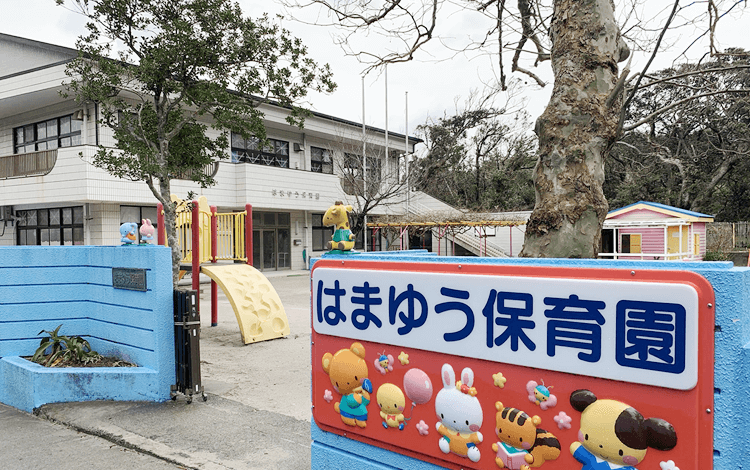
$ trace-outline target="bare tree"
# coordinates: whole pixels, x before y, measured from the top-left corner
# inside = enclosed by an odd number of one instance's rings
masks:
[[[404,165],[406,158],[402,150],[389,149],[387,157],[384,147],[368,136],[363,142],[339,137],[335,143],[329,144],[328,150],[331,156],[335,172],[339,176],[342,189],[346,195],[345,202],[353,207],[353,212],[350,216],[351,230],[356,236],[365,229],[365,220],[375,209],[404,204],[407,197],[408,180]],[[364,148],[366,159],[362,157]]]
[[[336,26],[341,33],[337,39],[345,50],[365,63],[368,70],[387,63],[411,61],[430,44],[439,42],[452,54],[484,54],[492,58],[500,86],[506,87],[507,54],[510,58],[510,72],[529,76],[539,87],[547,84],[533,68],[549,60],[555,79],[548,108],[537,120],[535,130],[539,140],[539,158],[535,171],[536,204],[528,225],[522,257],[595,257],[598,251],[601,229],[608,207],[602,188],[604,177],[604,159],[624,127],[624,113],[654,60],[653,54],[642,72],[636,75],[625,97],[629,66],[620,72],[618,64],[628,58],[631,50],[656,52],[673,45],[666,33],[673,27],[691,27],[697,39],[685,49],[695,48],[703,36],[709,41],[711,53],[718,53],[717,22],[728,12],[746,8],[746,3],[733,0],[711,0],[680,5],[679,0],[666,7],[642,0],[621,0],[616,8],[613,0],[518,0],[512,3],[505,0],[384,0],[375,3],[356,0],[281,0],[289,7],[320,7],[324,20],[315,22]],[[389,40],[385,48],[372,48],[373,38],[379,35]],[[459,21],[476,27],[456,34],[453,29]]]

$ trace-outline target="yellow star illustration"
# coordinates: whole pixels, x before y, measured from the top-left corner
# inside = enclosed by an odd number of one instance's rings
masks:
[[[403,351],[399,354],[398,358],[401,363],[402,366],[408,365],[409,363],[409,355]]]
[[[494,385],[500,388],[504,388],[504,386],[507,380],[507,378],[505,378],[501,372],[492,375],[494,383]]]

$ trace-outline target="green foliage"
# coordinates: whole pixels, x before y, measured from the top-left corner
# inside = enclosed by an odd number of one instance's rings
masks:
[[[648,121],[645,125],[624,135],[612,149],[605,163],[606,180],[603,188],[611,209],[621,207],[639,200],[648,200],[713,215],[717,221],[750,220],[750,90],[750,64],[745,54],[744,58],[723,57],[701,64],[686,64],[654,73],[653,84],[639,91],[629,109],[628,122]]]
[[[90,19],[86,26],[88,33],[78,38],[79,56],[67,65],[67,92],[79,103],[99,103],[101,123],[114,130],[115,148],[100,146],[91,163],[118,177],[146,183],[158,201],[164,204],[167,240],[173,251],[173,281],[177,280],[179,256],[174,226],[174,206],[170,204],[171,178],[189,179],[205,188],[215,183],[210,171],[204,171],[209,164],[229,157],[229,132],[234,132],[246,138],[257,137],[263,146],[266,138],[261,104],[274,103],[288,109],[287,122],[301,127],[308,112],[298,105],[310,91],[331,92],[335,87],[329,65],[319,65],[309,57],[303,42],[266,15],[256,19],[246,18],[239,5],[231,0],[68,0]]]
[[[101,357],[97,352],[92,350],[88,341],[79,336],[68,337],[70,336],[59,335],[59,331],[62,326],[62,324],[52,331],[41,330],[38,334],[46,333],[48,337],[42,339],[39,346],[32,357],[32,361],[47,367],[52,367],[61,362],[68,362],[89,363],[100,359]]]
[[[511,121],[501,119],[501,112],[485,108],[480,108],[457,113],[424,125],[418,129],[428,146],[428,152],[416,161],[417,181],[421,183],[419,189],[453,206],[474,211],[506,211],[529,210],[533,207],[535,199],[532,172],[536,159],[536,141],[526,120],[517,118]]]
[[[730,259],[728,254],[723,252],[717,251],[707,251],[703,257],[703,261],[729,261]]]

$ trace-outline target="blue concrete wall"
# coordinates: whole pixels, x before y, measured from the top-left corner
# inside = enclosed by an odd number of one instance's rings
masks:
[[[126,246],[122,247],[76,246],[72,247],[0,247],[0,372],[0,401],[28,411],[45,403],[104,399],[121,400],[165,400],[169,398],[170,387],[175,381],[171,264],[169,248],[153,246]],[[91,368],[47,369],[17,357],[32,355],[44,334],[38,334],[42,330],[52,330],[62,324],[60,335],[81,335],[89,341],[93,349],[103,355],[117,357],[137,364],[139,368]],[[112,267],[141,268],[146,270],[147,292],[116,289],[112,287]]]
[[[438,257],[430,253],[420,252],[393,252],[367,253],[367,260],[383,261],[534,266],[630,269],[660,269],[692,271],[703,276],[712,284],[715,294],[715,323],[714,428],[714,470],[734,470],[747,467],[750,451],[750,440],[746,437],[750,429],[750,413],[746,410],[750,399],[750,268],[735,268],[731,262],[686,262],[554,259],[517,259]],[[407,469],[412,470],[435,470],[444,468],[320,430],[313,420],[311,432],[312,440],[312,468],[357,468],[361,470]],[[360,255],[324,255],[324,259],[351,259]],[[319,259],[311,259],[311,266]]]

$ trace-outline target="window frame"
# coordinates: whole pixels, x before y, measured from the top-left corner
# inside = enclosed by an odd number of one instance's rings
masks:
[[[312,215],[311,227],[312,245],[312,251],[325,251],[327,248],[326,243],[331,240],[335,227],[331,226],[328,227],[324,226],[322,222],[324,216],[323,212],[318,214],[314,213]],[[321,234],[321,245],[316,245],[316,234]],[[319,217],[319,223],[317,222]]]
[[[19,218],[16,229],[16,242],[18,246],[77,246],[85,244],[84,218],[84,211],[83,206],[68,206],[64,207],[53,207],[34,209],[17,210],[16,214]],[[29,231],[34,233],[34,244],[27,243]],[[52,223],[54,218],[50,216],[50,211],[57,211],[58,217],[56,223]],[[42,244],[42,234],[46,231],[48,235],[47,244]],[[56,244],[51,244],[53,231],[57,232]],[[65,210],[70,210],[70,221],[66,222]],[[33,224],[28,223],[30,214],[33,214]],[[65,237],[68,232],[70,237]],[[76,239],[76,234],[81,235]],[[22,243],[22,234],[24,243]]]
[[[73,114],[69,114],[62,116],[52,118],[13,128],[13,148],[14,154],[21,154],[83,145],[82,137],[83,120],[73,119]],[[63,132],[63,121],[66,121],[68,129],[67,132]],[[50,135],[51,126],[54,126],[55,135]],[[41,132],[41,124],[44,128],[44,136],[40,136]],[[50,142],[54,142],[54,146],[50,147]],[[32,134],[30,138],[27,138],[27,134]],[[28,149],[29,146],[33,146],[33,149]],[[23,140],[19,142],[19,137]],[[40,148],[43,144],[44,148]]]
[[[271,138],[266,139],[267,143],[261,150],[259,147],[260,140],[255,136],[245,139],[239,134],[232,132],[230,141],[231,149],[231,161],[234,163],[248,163],[285,168],[290,168],[290,162],[289,141]]]
[[[311,146],[310,156],[311,160],[311,171],[313,172],[327,174],[333,174],[333,156],[331,151],[321,147]],[[315,154],[319,151],[319,155]]]

